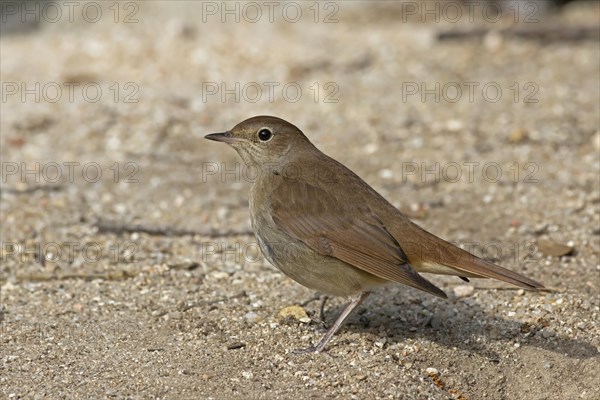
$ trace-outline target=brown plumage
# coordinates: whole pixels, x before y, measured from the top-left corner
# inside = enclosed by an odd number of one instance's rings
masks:
[[[305,286],[329,294],[351,296],[355,297],[319,344],[308,350],[321,351],[352,310],[365,299],[372,288],[390,282],[396,282],[417,288],[440,297],[446,297],[443,291],[421,276],[419,272],[455,275],[461,277],[494,278],[528,289],[538,289],[544,287],[540,283],[477,257],[439,238],[416,225],[348,168],[319,151],[297,127],[279,118],[267,116],[259,116],[244,121],[228,132],[208,135],[208,139],[226,142],[235,148],[245,162],[259,169],[259,177],[254,181],[250,194],[250,206],[253,228],[261,248],[267,259],[286,274]]]

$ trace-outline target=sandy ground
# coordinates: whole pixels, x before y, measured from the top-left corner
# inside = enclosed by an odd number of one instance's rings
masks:
[[[421,21],[422,9],[410,14],[397,2],[304,4],[298,21],[295,7],[276,2],[271,17],[265,5],[260,16],[240,2],[238,14],[222,15],[221,2],[157,2],[104,4],[99,18],[95,8],[74,8],[72,23],[63,2],[61,19],[48,9],[37,30],[1,35],[1,227],[0,398],[201,398],[600,399],[599,250],[600,53],[597,39],[519,38],[505,33],[516,28],[548,29],[598,24],[598,3],[570,4],[560,13],[530,17],[532,8],[487,23],[479,8],[472,23],[466,13],[455,23],[449,10],[438,9],[439,22]],[[245,118],[260,114],[273,114],[294,122],[325,152],[343,162],[426,229],[542,282],[553,291],[530,293],[497,282],[476,280],[468,284],[454,277],[428,277],[450,294],[444,301],[402,286],[388,286],[370,297],[321,355],[294,355],[290,351],[316,342],[344,304],[344,299],[329,299],[322,322],[315,293],[286,278],[259,255],[250,228],[246,194],[253,179],[231,148],[201,139],[204,134],[227,129]],[[437,40],[438,31],[489,29],[486,35],[454,40]],[[301,305],[309,318],[279,317],[280,309]]]

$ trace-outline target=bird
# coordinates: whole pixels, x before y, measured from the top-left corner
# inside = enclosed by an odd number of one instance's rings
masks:
[[[531,290],[544,289],[543,284],[520,274],[478,257],[442,239],[418,226],[356,174],[341,163],[321,152],[298,127],[278,117],[262,115],[243,120],[230,130],[206,135],[206,139],[225,143],[235,149],[245,164],[258,172],[250,187],[249,204],[252,228],[262,253],[269,262],[290,278],[304,286],[327,295],[342,296],[350,300],[318,344],[295,352],[322,352],[349,315],[378,287],[392,283],[398,283],[419,289],[440,298],[447,298],[446,294],[420,273],[428,273],[459,276],[463,281],[472,278],[492,278]]]

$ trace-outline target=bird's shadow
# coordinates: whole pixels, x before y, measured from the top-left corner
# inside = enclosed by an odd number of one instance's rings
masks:
[[[536,317],[530,315],[526,318],[519,314],[515,314],[514,318],[504,318],[485,310],[476,299],[434,299],[426,302],[424,295],[415,291],[414,296],[403,297],[394,291],[384,291],[371,296],[350,316],[340,332],[349,331],[361,333],[370,332],[379,337],[382,327],[387,333],[387,343],[399,343],[408,338],[424,338],[449,348],[455,347],[470,353],[486,354],[494,362],[498,356],[486,345],[496,341],[512,340],[523,346],[530,346],[581,359],[598,357],[598,351],[594,345],[584,340],[562,336],[554,332],[557,322],[560,318],[559,314]],[[325,327],[331,326],[346,304],[341,304],[325,309]]]

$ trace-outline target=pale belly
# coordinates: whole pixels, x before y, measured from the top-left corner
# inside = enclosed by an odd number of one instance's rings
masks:
[[[347,296],[370,290],[389,281],[382,279],[335,258],[316,253],[303,243],[278,230],[271,221],[262,221],[259,229],[253,219],[253,225],[257,240],[265,258],[285,274],[305,287],[330,295]]]

